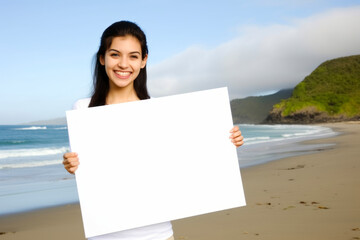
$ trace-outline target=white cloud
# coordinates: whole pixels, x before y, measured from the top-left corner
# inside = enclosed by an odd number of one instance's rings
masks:
[[[253,26],[243,26],[238,37],[212,49],[206,49],[200,46],[193,46],[173,57],[155,65],[149,66],[149,89],[152,96],[163,96],[207,89],[224,86],[228,86],[231,98],[238,98],[270,91],[293,87],[307,76],[321,63],[326,60],[338,57],[360,54],[360,6],[351,8],[335,9],[303,19],[297,19],[287,25]]]

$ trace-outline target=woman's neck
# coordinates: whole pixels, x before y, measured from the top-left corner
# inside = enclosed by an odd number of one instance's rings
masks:
[[[134,88],[118,88],[116,89],[110,89],[108,95],[107,93],[106,101],[106,105],[121,103],[128,102],[136,101],[140,100],[136,93],[136,92]]]

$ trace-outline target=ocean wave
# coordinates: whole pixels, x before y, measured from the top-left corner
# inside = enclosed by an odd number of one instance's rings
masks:
[[[59,130],[66,130],[68,128],[66,127],[60,127],[58,128],[54,128],[52,129]]]
[[[306,132],[299,133],[287,134],[282,134],[282,137],[286,138],[299,137],[310,135],[318,133],[320,131],[310,131]]]
[[[332,132],[332,130],[327,128],[321,127],[315,127],[303,131],[303,132],[292,133],[282,134],[282,137],[287,138],[302,137],[310,135],[315,135],[324,134]]]
[[[16,130],[45,130],[48,128],[46,126],[42,127],[38,126],[30,126],[32,127],[19,128],[13,129]]]
[[[264,136],[262,137],[252,137],[246,138],[247,141],[251,141],[264,140],[268,140],[271,138],[268,136]]]
[[[60,154],[64,153],[70,149],[66,147],[61,147],[59,148],[40,148],[26,149],[6,150],[1,150],[0,153],[0,159],[3,159],[15,157],[27,157],[40,156],[53,155]]]
[[[246,136],[246,128],[243,128],[244,132],[245,141],[247,145],[260,144],[274,142],[289,141],[289,140],[293,141],[295,140],[311,138],[315,138],[335,133],[329,128],[318,126],[290,126],[282,125],[278,126],[264,125],[258,125],[249,129],[250,133],[250,136]],[[256,136],[251,136],[253,134]]]
[[[49,161],[39,161],[35,162],[19,163],[12,163],[2,164],[0,165],[0,169],[13,168],[24,168],[37,167],[53,165],[60,164],[62,163],[62,160],[51,160],[53,161],[47,160]]]
[[[24,140],[3,140],[5,141],[0,141],[0,146],[5,145],[10,145],[23,144],[28,142]]]
[[[268,136],[262,136],[260,137],[251,137],[245,138],[246,144],[254,144],[266,142],[272,139]]]

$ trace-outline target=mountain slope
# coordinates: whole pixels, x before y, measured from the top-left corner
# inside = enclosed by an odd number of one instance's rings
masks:
[[[300,83],[295,88],[291,97],[275,105],[266,120],[267,123],[311,123],[333,121],[342,121],[347,120],[360,119],[360,55],[355,55],[331,60],[324,62]]]
[[[282,90],[274,94],[263,96],[255,96],[249,97],[242,99],[235,99],[231,101],[231,107],[234,124],[243,123],[260,123],[264,121],[272,108],[274,104],[278,103],[280,100],[290,98],[293,89],[285,89],[287,90]]]

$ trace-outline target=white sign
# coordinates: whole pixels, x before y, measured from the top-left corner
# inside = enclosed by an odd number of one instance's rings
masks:
[[[242,184],[236,149],[228,137],[233,126],[227,87],[210,90],[140,101],[67,111],[68,128],[71,148],[73,152],[77,152],[81,163],[76,173],[76,179],[86,238],[90,237],[197,215],[246,205]]]

